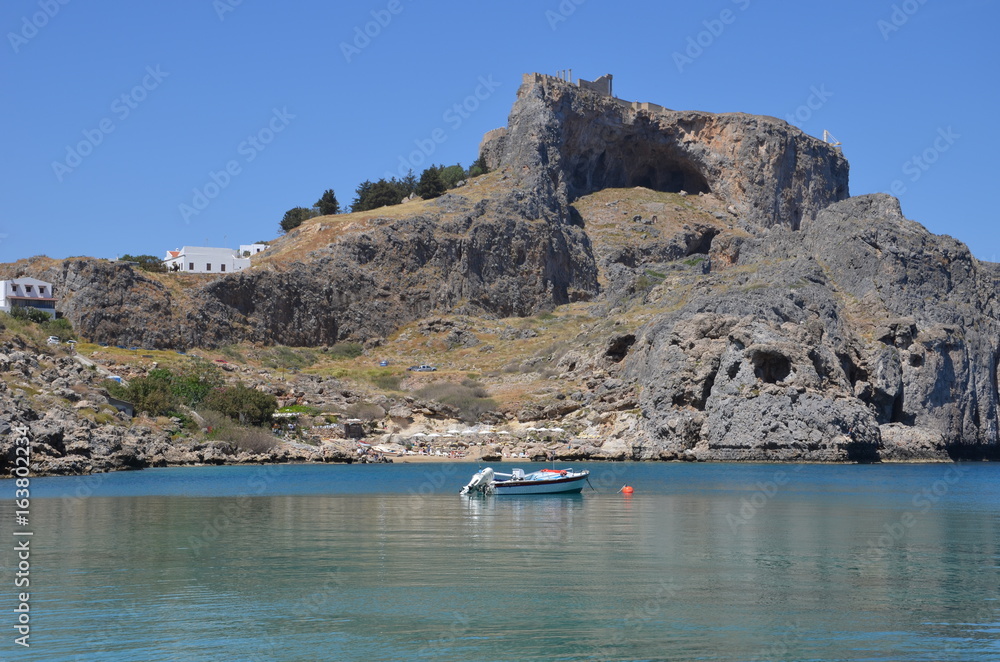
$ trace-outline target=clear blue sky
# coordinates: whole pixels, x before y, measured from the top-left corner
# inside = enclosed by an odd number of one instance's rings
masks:
[[[483,132],[504,125],[523,72],[571,69],[576,78],[614,74],[617,97],[655,102],[671,108],[791,116],[812,136],[832,131],[852,164],[851,194],[899,190],[906,216],[967,243],[980,259],[1000,259],[995,191],[1000,143],[997,125],[1000,3],[993,0],[817,0],[797,3],[754,0],[691,2],[579,0],[483,2],[383,0],[338,3],[307,0],[179,0],[153,3],[100,0],[6,0],[0,8],[0,114],[3,130],[0,181],[0,262],[31,256],[156,254],[185,245],[234,245],[275,237],[282,214],[293,206],[310,206],[330,187],[346,207],[358,183],[391,172],[438,128],[447,139],[435,147],[427,162],[471,164]],[[481,97],[463,117],[451,109],[479,91]],[[386,25],[369,25],[370,42],[354,40],[376,17]]]

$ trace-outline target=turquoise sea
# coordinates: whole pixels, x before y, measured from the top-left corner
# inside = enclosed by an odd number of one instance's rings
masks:
[[[0,481],[5,528],[0,659],[133,661],[202,660],[272,661],[363,660],[771,660],[1000,661],[1000,466],[992,464],[860,466],[588,463],[594,488],[576,496],[464,498],[457,493],[475,470],[475,464],[179,468],[75,478],[31,479],[30,524],[15,525],[13,480]],[[30,649],[16,644],[17,604],[15,530],[30,530]],[[617,492],[624,483],[636,489],[630,497]]]

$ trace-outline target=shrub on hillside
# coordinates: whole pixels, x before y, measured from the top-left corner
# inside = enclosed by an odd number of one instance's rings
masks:
[[[344,343],[338,343],[329,348],[327,352],[330,357],[336,359],[352,359],[362,355],[364,350],[363,345],[359,343],[346,342]]]
[[[43,323],[51,319],[49,315],[42,311],[34,308],[22,306],[12,306],[8,314],[15,319],[22,321],[27,321],[35,323]]]
[[[203,401],[204,407],[220,412],[242,424],[260,426],[271,422],[272,416],[277,407],[277,399],[272,395],[238,384],[238,385],[214,390]]]
[[[345,417],[369,421],[380,420],[385,417],[386,413],[385,409],[378,405],[366,402],[362,402],[350,406],[345,409]]]
[[[265,366],[273,369],[296,370],[308,367],[315,363],[316,357],[313,351],[305,349],[299,350],[284,346],[275,346],[261,356],[261,361]]]
[[[146,376],[131,379],[126,386],[111,380],[105,383],[106,390],[114,397],[132,403],[138,412],[144,412],[152,416],[178,415],[178,406],[183,405],[194,407],[203,401],[213,389],[220,387],[224,383],[221,374],[215,366],[203,361],[196,361],[185,366],[177,373],[161,368],[150,370]]]
[[[155,273],[165,273],[167,270],[161,259],[152,255],[134,255],[125,254],[117,259],[121,262],[130,262],[134,263],[142,270]]]
[[[69,320],[65,318],[60,318],[54,319],[47,317],[40,325],[43,331],[49,335],[55,335],[64,341],[68,339],[75,339],[76,335]]]
[[[266,453],[277,445],[278,441],[270,432],[258,427],[247,427],[238,425],[227,415],[211,410],[202,410],[200,414],[209,430],[208,439],[227,442],[237,451],[246,451],[252,453]]]
[[[496,408],[497,403],[488,397],[488,393],[483,385],[467,378],[460,383],[444,381],[435,382],[420,389],[415,394],[421,398],[434,401],[454,407],[459,411],[461,419],[468,423],[476,422],[481,415]]]
[[[170,380],[171,374],[168,370],[160,369],[150,370],[148,376],[131,379],[127,386],[112,381],[106,382],[105,386],[111,396],[129,402],[134,406],[137,413],[145,413],[153,417],[166,415],[172,412],[176,405],[176,401],[170,391]]]

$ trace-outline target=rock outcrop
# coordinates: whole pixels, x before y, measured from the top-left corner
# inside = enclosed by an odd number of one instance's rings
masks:
[[[474,202],[465,187],[427,204],[413,215],[389,218],[374,213],[323,243],[317,235],[311,250],[241,273],[224,276],[198,287],[173,288],[168,281],[142,275],[125,266],[83,259],[19,268],[55,283],[63,298],[60,309],[87,338],[101,342],[158,348],[220,345],[243,341],[295,345],[318,345],[384,336],[405,323],[441,311],[515,317],[598,295],[597,271],[588,236],[570,203],[580,196],[607,187],[642,186],[662,191],[712,192],[755,228],[782,224],[794,228],[825,206],[848,196],[846,160],[833,148],[776,119],[739,114],[716,115],[640,108],[548,77],[528,75],[519,93],[506,132],[485,144],[484,157],[504,174],[496,176],[496,192]],[[321,218],[290,233],[287,244],[322,227]],[[268,252],[282,253],[283,239]]]
[[[30,440],[30,468],[32,475],[76,475],[178,465],[303,462],[353,462],[356,456],[352,451],[326,444],[319,446],[297,443],[261,444],[260,448],[244,449],[224,441],[174,440],[171,433],[181,430],[179,419],[165,421],[165,425],[155,425],[148,419],[130,419],[111,405],[101,383],[108,376],[62,352],[45,353],[15,336],[13,341],[0,343],[0,473],[9,476],[18,464],[17,440],[22,433]]]
[[[282,238],[248,272],[181,282],[178,275],[145,275],[128,266],[87,259],[33,260],[0,268],[0,273],[24,272],[54,282],[61,297],[59,308],[89,340],[154,348],[224,345],[239,342],[311,346],[351,339],[377,343],[404,324],[443,313],[485,317],[527,316],[568,303],[592,301],[591,318],[620,326],[601,341],[571,348],[556,359],[561,376],[587,385],[561,401],[488,415],[497,420],[564,420],[604,443],[567,444],[568,456],[623,459],[838,461],[997,459],[999,454],[1000,266],[977,261],[963,244],[904,218],[896,199],[881,194],[849,198],[847,161],[838,150],[775,118],[669,110],[654,105],[628,103],[548,76],[527,75],[505,129],[488,134],[481,153],[493,172],[435,200],[361,214],[313,219]],[[475,333],[453,328],[443,345],[470,348],[481,344]],[[535,356],[519,363],[528,370],[542,359]]]
[[[489,167],[528,171],[534,188],[554,193],[563,202],[603,189],[639,186],[665,192],[712,193],[729,203],[745,221],[763,227],[782,225],[794,229],[831,203],[848,198],[849,164],[837,150],[778,119],[737,113],[721,114],[672,111],[648,104],[632,104],[543,75],[528,74],[521,88],[506,130],[483,144],[484,156]]]
[[[706,293],[645,328],[627,365],[632,379],[645,386],[642,402],[648,440],[641,452],[648,455],[689,450],[708,458],[726,460],[898,460],[997,457],[998,407],[997,361],[1000,356],[1000,325],[996,303],[998,267],[975,260],[964,245],[950,238],[933,236],[917,224],[903,218],[895,198],[874,194],[832,204],[797,232],[778,227],[744,243],[738,264],[755,270],[735,281],[728,275],[706,276]]]

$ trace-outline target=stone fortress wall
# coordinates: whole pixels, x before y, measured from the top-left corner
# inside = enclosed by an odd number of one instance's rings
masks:
[[[573,86],[611,98],[622,106],[638,111],[654,112],[664,112],[669,109],[654,103],[646,102],[629,102],[613,96],[613,75],[609,74],[604,75],[594,81],[579,79],[573,84],[571,70],[564,70],[555,76],[541,73],[529,73],[523,75],[522,87],[534,84],[540,84],[544,86],[555,85]],[[501,127],[485,133],[479,147],[482,155],[485,146],[494,141],[503,139],[507,133],[507,127]]]

